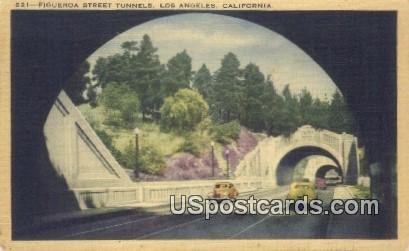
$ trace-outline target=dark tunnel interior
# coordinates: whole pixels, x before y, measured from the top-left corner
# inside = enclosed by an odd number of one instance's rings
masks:
[[[333,160],[339,166],[338,160],[331,154],[327,151],[321,148],[313,146],[305,146],[307,147],[302,147],[292,150],[285,155],[280,161],[276,170],[277,185],[286,185],[290,184],[293,178],[294,169],[300,161],[306,157],[313,155],[320,155],[328,157]]]

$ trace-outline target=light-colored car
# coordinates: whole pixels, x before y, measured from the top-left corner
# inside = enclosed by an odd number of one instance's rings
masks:
[[[325,178],[325,182],[327,186],[332,186],[337,185],[342,183],[342,178],[339,176],[326,176]]]
[[[216,183],[213,189],[213,193],[211,197],[214,199],[220,200],[227,199],[236,199],[239,194],[238,190],[235,187],[233,183],[229,182],[220,182]]]
[[[290,184],[289,193],[288,191],[287,199],[298,200],[303,199],[304,196],[307,196],[307,200],[309,201],[317,198],[317,196],[315,188],[315,184],[307,179],[302,179],[301,181],[297,181]]]
[[[332,186],[340,184],[343,182],[342,178],[339,173],[338,174],[335,170],[331,170],[327,172],[325,176],[326,185],[328,186]]]

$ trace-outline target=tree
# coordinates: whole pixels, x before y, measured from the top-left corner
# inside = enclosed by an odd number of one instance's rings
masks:
[[[158,55],[156,54],[157,50],[153,45],[149,36],[145,34],[140,42],[139,51],[133,59],[132,57],[131,66],[132,67],[131,76],[130,87],[138,93],[141,104],[142,115],[144,119],[146,114],[154,115],[158,111],[162,101],[160,93],[160,86],[161,84],[160,77],[163,71],[163,66],[161,66]]]
[[[268,134],[276,136],[280,134],[276,127],[276,123],[277,113],[279,110],[279,104],[281,104],[284,102],[280,102],[281,97],[277,93],[273,83],[270,79],[270,76],[268,76],[261,95],[260,96],[260,100],[262,104],[261,109],[261,115],[263,119],[263,128]]]
[[[135,121],[137,117],[137,113],[140,105],[138,97],[126,84],[110,83],[104,88],[100,99],[106,110],[108,114],[108,120],[115,124],[119,124],[119,122],[122,122],[125,127],[133,127]],[[120,121],[114,121],[119,119]]]
[[[299,95],[299,99],[300,117],[300,124],[307,124],[311,125],[311,123],[314,119],[313,116],[317,115],[313,113],[313,99],[311,93],[305,88],[304,88]]]
[[[93,78],[97,85],[103,89],[109,83],[115,82],[118,83],[129,84],[131,77],[129,73],[130,71],[130,57],[124,56],[125,52],[122,54],[118,53],[114,55],[106,57],[102,57],[98,58],[92,72],[94,77]]]
[[[309,118],[309,124],[315,128],[320,129],[329,129],[328,122],[329,107],[329,103],[325,100],[323,101],[318,98],[315,98],[313,102],[311,110],[311,114]]]
[[[70,97],[74,104],[79,105],[88,102],[88,101],[89,100],[84,97],[84,93],[87,88],[90,84],[90,77],[86,75],[88,75],[90,69],[90,65],[88,61],[86,61],[81,64],[80,65],[77,71],[71,76],[66,85],[64,89],[65,91]]]
[[[160,77],[163,72],[163,67],[160,63],[158,55],[156,54],[157,50],[153,45],[149,36],[145,34],[139,44],[135,41],[127,41],[121,44],[122,52],[111,56],[98,58],[93,70],[94,80],[97,84],[96,85],[104,89],[107,84],[114,82],[124,84],[130,87],[133,92],[137,94],[141,103],[140,107],[144,119],[146,114],[154,115],[158,110],[162,102],[160,94]]]
[[[139,50],[139,49],[136,41],[126,41],[121,44],[121,48],[123,49],[124,53],[124,55],[130,57],[130,56],[135,54],[133,53]]]
[[[341,133],[342,132],[352,132],[353,127],[352,118],[346,103],[344,99],[339,91],[335,91],[332,97],[332,99],[331,103],[329,107],[328,124],[329,129],[335,132]]]
[[[298,100],[291,92],[288,85],[282,90],[282,95],[278,95],[275,90],[273,84],[270,79],[268,79],[265,86],[264,91],[261,97],[263,105],[262,106],[262,113],[264,120],[264,127],[268,134],[275,136],[281,135],[288,136],[292,134],[299,126],[299,107]]]
[[[263,93],[264,88],[265,84],[265,78],[262,72],[260,71],[258,66],[250,62],[243,71],[244,99],[243,107],[244,105],[243,115],[239,117],[241,118],[241,123],[251,129],[257,131],[261,131],[263,128],[263,123],[262,108],[263,104],[260,98]]]
[[[193,87],[207,100],[211,96],[212,80],[212,76],[209,70],[205,64],[203,64],[199,70],[196,73],[194,77],[193,83]]]
[[[164,78],[162,86],[162,96],[165,97],[170,96],[177,92],[179,89],[186,88],[190,88],[190,83],[192,76],[192,68],[191,61],[192,61],[191,57],[187,54],[186,50],[181,51],[183,52],[178,53],[168,61],[167,66],[167,70],[164,75],[163,79]]]
[[[216,121],[223,122],[228,122],[236,119],[240,120],[240,117],[243,112],[243,107],[244,95],[243,88],[242,84],[240,80],[241,73],[240,68],[240,63],[238,59],[235,54],[230,52],[225,55],[221,62],[221,66],[215,74],[215,82],[213,86],[213,94],[212,99],[213,103],[212,110],[212,114]]]
[[[86,92],[86,95],[88,99],[88,101],[91,107],[96,107],[97,105],[97,95],[98,97],[96,90],[97,86],[95,85],[90,85],[92,84],[88,85]]]
[[[201,95],[197,92],[189,89],[182,89],[177,91],[174,96],[168,97],[165,100],[160,110],[161,112],[161,124],[162,128],[166,130],[183,131],[192,131],[196,129],[197,125],[205,119],[208,115],[208,105]]]

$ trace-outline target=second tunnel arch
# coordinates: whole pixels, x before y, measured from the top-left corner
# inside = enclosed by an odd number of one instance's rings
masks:
[[[285,154],[281,157],[276,166],[275,173],[276,181],[277,185],[286,185],[290,183],[295,175],[295,170],[298,165],[308,165],[301,162],[308,162],[308,156],[323,156],[328,158],[332,160],[339,169],[341,169],[341,161],[337,155],[325,149],[325,147],[313,146],[309,146],[307,145],[294,148],[290,150]],[[301,166],[301,169],[304,170],[304,168]],[[301,175],[304,176],[304,173]]]

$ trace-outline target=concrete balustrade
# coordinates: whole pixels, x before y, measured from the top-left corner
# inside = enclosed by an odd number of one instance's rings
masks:
[[[190,196],[191,195],[199,195],[206,197],[212,193],[214,186],[217,182],[229,182],[233,183],[240,193],[245,193],[267,187],[271,187],[272,183],[267,181],[250,179],[242,179],[240,180],[199,180],[164,182],[140,182],[131,187],[92,188],[80,188],[72,190],[74,193],[82,209],[97,207],[105,207],[123,205],[138,203],[164,203],[169,201],[172,194],[179,198],[182,195]]]

